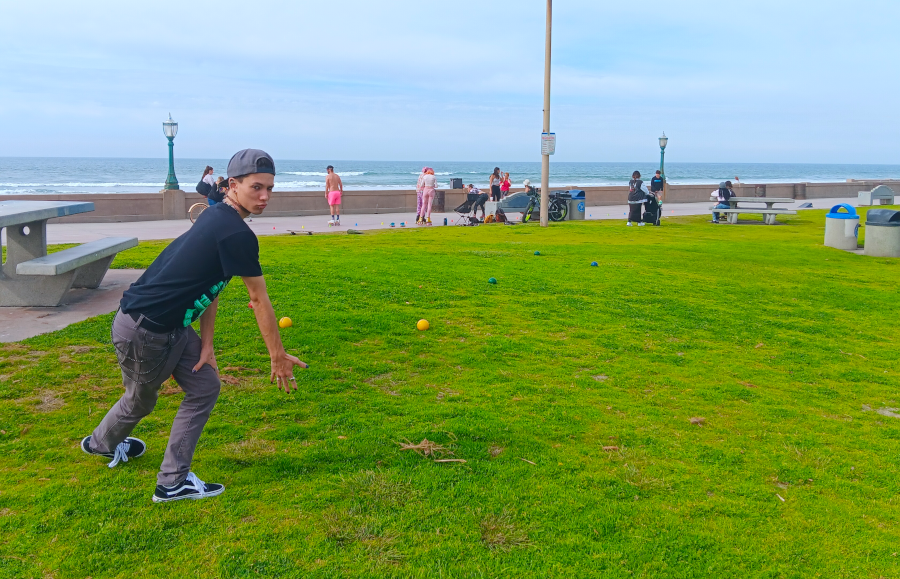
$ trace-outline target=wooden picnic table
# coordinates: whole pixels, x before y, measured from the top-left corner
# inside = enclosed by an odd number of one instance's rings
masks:
[[[48,255],[46,228],[49,219],[94,211],[94,203],[88,202],[41,201],[0,201],[0,228],[6,231],[6,260],[0,268],[0,306],[59,306],[70,288],[95,288],[99,286],[112,260],[118,252],[136,246],[138,242],[137,238],[105,238]]]

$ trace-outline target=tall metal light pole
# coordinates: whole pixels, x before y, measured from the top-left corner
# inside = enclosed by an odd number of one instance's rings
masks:
[[[550,134],[550,101],[551,79],[551,42],[552,20],[552,0],[547,0],[545,60],[544,97],[543,120],[543,134]],[[542,146],[541,192],[540,215],[540,227],[548,227],[549,194],[549,150],[544,150]]]
[[[661,151],[661,156],[660,167],[661,177],[663,180],[663,201],[665,201],[666,195],[666,181],[664,167],[664,159],[665,149],[667,145],[668,139],[663,131],[662,135],[659,139],[659,144]]]
[[[178,130],[178,123],[172,120],[170,112],[168,120],[163,122],[164,133],[168,140],[169,156],[169,165],[167,178],[165,183],[164,190],[179,190],[179,185],[174,170],[174,157],[173,152],[174,146],[173,142]]]

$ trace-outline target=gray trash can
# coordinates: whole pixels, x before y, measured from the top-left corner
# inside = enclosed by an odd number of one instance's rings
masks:
[[[900,257],[900,210],[872,209],[867,212],[865,235],[865,246],[864,251],[865,255],[883,257]]]
[[[855,208],[847,204],[840,204],[831,208],[831,210],[826,216],[824,246],[847,250],[854,250],[858,249],[858,238],[859,216],[856,212]],[[842,208],[846,212],[841,212]]]
[[[569,190],[568,193],[570,197],[567,201],[567,220],[585,220],[585,192],[582,190]]]

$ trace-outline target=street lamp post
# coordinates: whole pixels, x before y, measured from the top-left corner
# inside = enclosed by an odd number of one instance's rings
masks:
[[[174,139],[178,130],[178,123],[172,120],[170,113],[168,120],[163,122],[163,127],[164,133],[168,140],[169,159],[168,172],[164,188],[164,190],[178,190],[179,186],[174,169]]]
[[[543,117],[543,133],[549,135],[550,129],[550,114],[551,42],[552,20],[552,0],[547,0],[545,52],[544,104]],[[549,151],[542,151],[541,187],[540,220],[541,227],[548,227],[549,193]]]
[[[666,180],[664,168],[664,161],[665,149],[667,145],[668,139],[663,131],[662,135],[659,139],[659,144],[661,151],[661,156],[660,167],[661,177],[663,180],[663,199],[665,202],[666,194]]]

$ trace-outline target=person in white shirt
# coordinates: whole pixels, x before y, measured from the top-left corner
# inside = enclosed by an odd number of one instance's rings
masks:
[[[416,224],[424,224],[423,201],[423,183],[428,167],[423,167],[422,171],[418,178],[416,187],[417,201],[417,205]]]
[[[423,197],[422,218],[425,224],[430,225],[432,224],[431,218],[432,206],[436,192],[436,179],[433,168],[428,168],[423,179]]]
[[[209,196],[217,192],[217,185],[215,177],[213,176],[214,170],[211,166],[206,166],[202,180],[205,183],[209,185],[209,193],[207,196],[209,206],[215,205],[217,203],[216,199],[212,198]]]
[[[727,182],[721,182],[717,190],[712,192],[710,198],[717,203],[714,209],[729,209],[730,207],[729,199],[735,195],[731,189],[731,181]],[[719,223],[720,214],[714,210],[712,216],[712,223]]]

